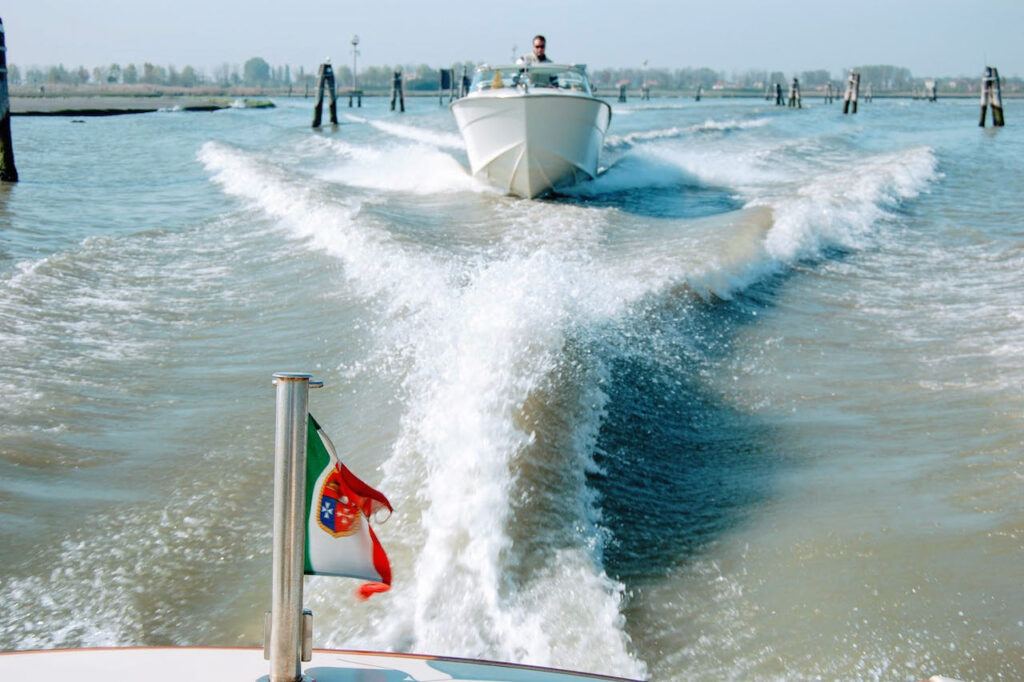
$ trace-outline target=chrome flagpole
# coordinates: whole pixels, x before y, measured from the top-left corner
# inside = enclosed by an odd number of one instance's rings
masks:
[[[296,682],[302,679],[301,660],[308,660],[311,647],[311,613],[308,617],[303,614],[303,582],[305,527],[305,481],[308,403],[309,387],[322,387],[322,382],[312,380],[312,375],[303,373],[279,372],[273,375],[276,388],[276,422],[275,445],[272,604],[264,654],[270,659],[270,682]]]

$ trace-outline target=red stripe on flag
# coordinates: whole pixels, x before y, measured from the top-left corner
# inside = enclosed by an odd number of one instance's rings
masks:
[[[338,466],[343,480],[346,486],[353,492],[362,499],[362,503],[361,507],[365,516],[369,517],[382,506],[387,508],[389,512],[393,510],[387,498],[381,493],[362,481],[357,477],[342,463],[338,460]]]
[[[375,594],[385,592],[390,590],[390,585],[377,582],[370,582],[359,587],[356,592],[356,596],[363,601],[367,600]]]
[[[374,568],[381,578],[381,582],[371,582],[358,587],[357,596],[363,600],[369,599],[374,594],[389,591],[392,578],[389,559],[371,526],[367,524],[372,546],[372,557]]]

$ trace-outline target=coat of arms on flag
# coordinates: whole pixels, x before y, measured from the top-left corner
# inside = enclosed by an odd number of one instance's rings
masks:
[[[333,537],[337,538],[347,536],[357,532],[360,526],[360,511],[356,498],[350,496],[343,483],[340,468],[336,465],[335,470],[328,475],[319,493],[319,526]]]
[[[363,598],[388,589],[392,579],[389,561],[370,524],[371,515],[381,509],[391,511],[392,507],[385,496],[356,477],[338,458],[333,444],[313,417],[309,414],[307,441],[305,574],[310,575],[329,575],[359,578],[371,581],[360,588],[359,593]]]

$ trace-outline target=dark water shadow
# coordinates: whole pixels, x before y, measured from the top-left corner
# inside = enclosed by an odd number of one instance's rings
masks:
[[[702,186],[694,184],[681,184],[677,185],[633,188],[592,196],[552,195],[547,199],[554,202],[601,208],[615,208],[624,212],[644,217],[673,219],[705,217],[740,209],[743,205],[734,194],[723,188]]]
[[[542,200],[554,203],[562,203],[603,208],[615,208],[624,212],[644,217],[673,219],[686,218],[698,218],[739,209],[743,204],[731,188],[706,184],[675,164],[637,152],[628,152],[614,160],[593,180],[546,195]]]
[[[603,525],[612,535],[603,555],[608,574],[627,583],[664,574],[701,552],[702,548],[743,523],[760,505],[771,499],[779,473],[793,464],[777,426],[762,417],[736,408],[705,378],[735,371],[735,337],[744,326],[754,323],[771,308],[788,273],[767,278],[730,301],[705,301],[684,290],[649,303],[631,340],[642,339],[641,351],[618,352],[610,361],[612,375],[605,390],[609,397],[595,458],[603,472],[589,475],[590,483],[600,494]]]

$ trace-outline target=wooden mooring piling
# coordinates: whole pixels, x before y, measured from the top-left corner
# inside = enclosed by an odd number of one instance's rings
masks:
[[[618,97],[618,102],[623,103],[627,102],[627,97],[626,93],[627,89],[627,85],[623,84],[619,84],[618,88],[619,92]]]
[[[843,112],[845,114],[857,114],[860,80],[860,73],[853,70],[851,70],[848,77],[847,86],[844,96]]]
[[[329,93],[329,109],[330,123],[334,125],[338,124],[337,114],[336,93],[335,79],[333,69],[329,60],[321,64],[318,71],[317,97],[314,108],[314,113],[312,127],[317,128],[321,127],[322,120],[324,93],[326,87]]]
[[[7,79],[6,50],[4,28],[0,18],[0,181],[9,182],[18,182],[18,175],[15,164],[11,132],[11,120]]]
[[[443,105],[443,101],[446,89],[448,93],[449,104],[455,99],[455,86],[454,69],[439,69],[439,105]]]
[[[700,102],[702,97],[702,93],[703,89],[701,84],[698,84],[695,96],[695,101]]]
[[[1001,84],[998,69],[990,66],[986,66],[981,85],[981,95],[980,104],[981,108],[979,126],[984,128],[986,117],[986,108],[991,107],[993,127],[1003,127],[1005,123],[1001,95]]]
[[[824,98],[824,103],[829,104],[833,103],[834,99],[834,93],[832,83],[828,82],[826,86]]]
[[[788,103],[788,107],[793,108],[802,108],[800,89],[798,78],[794,77],[791,84],[789,94]]]
[[[775,92],[775,106],[785,106],[786,102],[784,97],[781,83],[776,82],[774,86]]]
[[[405,112],[404,96],[403,75],[401,70],[397,70],[393,72],[393,77],[390,104],[390,110],[395,112],[396,106],[396,100],[400,107],[400,114]]]

